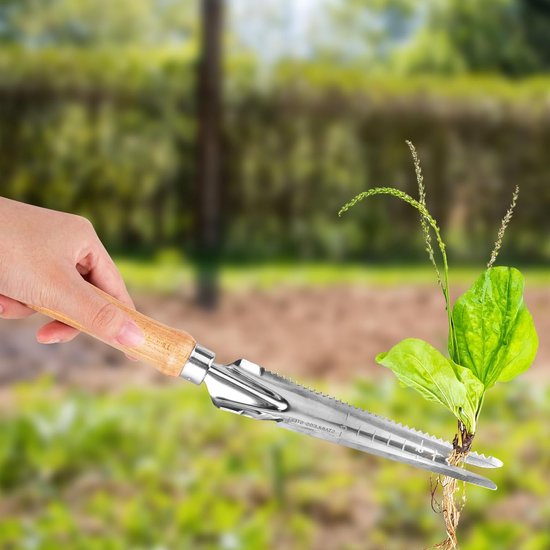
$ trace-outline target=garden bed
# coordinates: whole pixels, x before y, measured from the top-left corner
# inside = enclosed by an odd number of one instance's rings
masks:
[[[376,378],[388,376],[386,370],[376,365],[373,359],[381,349],[388,349],[403,338],[412,335],[444,348],[446,339],[445,317],[438,288],[428,285],[412,285],[403,287],[363,286],[334,286],[310,288],[291,286],[260,290],[249,289],[225,293],[219,308],[213,312],[202,311],[186,296],[137,295],[135,300],[142,311],[170,325],[186,329],[204,345],[217,351],[219,361],[230,361],[243,356],[268,368],[297,378],[348,381],[359,377]],[[0,321],[0,383],[5,384],[15,380],[31,379],[47,372],[60,381],[82,382],[88,387],[111,387],[119,383],[166,383],[165,379],[146,366],[130,363],[118,352],[87,337],[80,337],[70,344],[45,347],[35,343],[33,334],[38,322],[38,318],[17,322]],[[527,289],[526,300],[540,334],[550,333],[550,289],[543,287]],[[550,344],[543,338],[535,364],[523,377],[536,380],[550,377]],[[454,289],[458,295],[465,289],[456,284]]]

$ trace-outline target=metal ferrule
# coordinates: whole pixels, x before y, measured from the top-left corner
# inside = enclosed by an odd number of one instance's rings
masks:
[[[203,381],[213,363],[215,356],[213,352],[208,349],[197,344],[190,355],[181,372],[180,377],[195,384],[200,385]]]

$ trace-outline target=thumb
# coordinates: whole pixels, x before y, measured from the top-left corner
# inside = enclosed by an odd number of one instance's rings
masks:
[[[67,319],[60,318],[59,320],[64,321],[108,343],[113,344],[117,343],[127,347],[137,347],[145,340],[142,332],[125,311],[98,293],[92,285],[77,275],[58,297],[55,309]]]

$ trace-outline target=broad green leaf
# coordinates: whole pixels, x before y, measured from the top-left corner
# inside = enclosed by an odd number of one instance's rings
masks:
[[[441,403],[463,422],[470,434],[475,433],[475,424],[476,414],[484,389],[482,384],[469,372],[446,358],[436,349],[429,344],[419,339],[411,338],[402,341],[396,345],[389,351],[378,355],[376,361],[380,364],[391,369],[403,385],[414,388],[427,399]]]
[[[509,267],[497,267],[486,270],[468,291],[456,301],[452,315],[456,339],[456,348],[450,343],[449,348],[451,356],[455,362],[471,370],[487,389],[498,381],[508,381],[528,369],[535,357],[538,345],[538,339],[532,318],[523,301],[524,279],[519,270]]]

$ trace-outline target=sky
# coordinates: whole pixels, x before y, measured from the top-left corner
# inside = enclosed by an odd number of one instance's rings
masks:
[[[254,0],[232,0],[229,5],[230,9],[229,17],[231,26],[238,35],[242,44],[251,49],[261,57],[267,64],[287,55],[297,58],[307,57],[311,50],[311,33],[316,31],[322,24],[327,5],[334,0],[263,0],[259,2]]]
[[[228,0],[227,5],[229,9],[228,18],[230,32],[236,35],[239,43],[254,54],[261,62],[260,66],[268,74],[275,63],[282,58],[303,59],[315,57],[320,50],[329,51],[337,57],[352,59],[358,57],[371,55],[375,59],[383,59],[385,54],[408,45],[427,14],[421,6],[417,7],[416,19],[405,20],[391,19],[391,12],[378,12],[375,3],[370,11],[367,3],[348,32],[342,32],[342,27],[334,28],[333,9],[345,4],[347,0]]]

